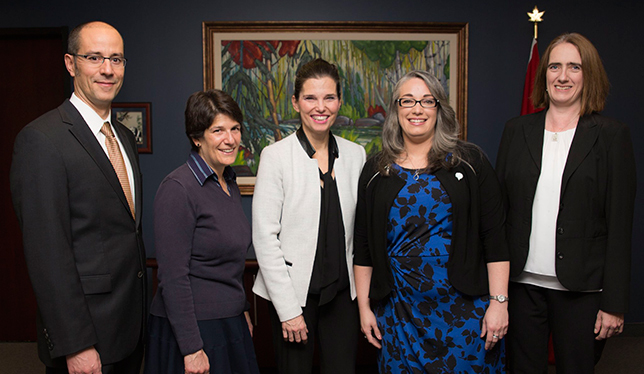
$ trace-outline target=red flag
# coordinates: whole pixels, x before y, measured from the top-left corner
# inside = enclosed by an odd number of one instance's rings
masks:
[[[530,57],[528,62],[526,75],[525,79],[523,97],[521,111],[521,115],[533,113],[540,111],[541,109],[534,109],[531,99],[531,95],[534,87],[535,76],[539,63],[539,54],[537,40],[533,38],[531,49]]]

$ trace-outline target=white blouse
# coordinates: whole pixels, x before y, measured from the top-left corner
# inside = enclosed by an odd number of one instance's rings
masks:
[[[528,257],[522,274],[512,280],[517,282],[530,284],[546,288],[560,290],[567,290],[558,280],[556,276],[555,260],[556,244],[556,227],[559,208],[562,178],[568,155],[576,128],[560,132],[551,132],[544,129],[544,136],[541,171],[538,181],[532,209],[532,223]]]

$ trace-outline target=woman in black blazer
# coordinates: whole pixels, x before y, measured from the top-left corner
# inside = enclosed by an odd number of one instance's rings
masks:
[[[532,99],[535,107],[546,108],[540,112],[513,119],[506,124],[497,158],[497,171],[506,200],[507,214],[506,230],[511,257],[510,303],[509,307],[511,328],[508,334],[510,368],[513,373],[547,373],[548,337],[552,335],[558,373],[592,373],[606,339],[622,332],[624,316],[628,306],[632,220],[636,184],[634,156],[628,128],[623,124],[598,114],[604,107],[609,85],[606,74],[596,49],[585,37],[575,33],[558,36],[547,48],[537,71]]]

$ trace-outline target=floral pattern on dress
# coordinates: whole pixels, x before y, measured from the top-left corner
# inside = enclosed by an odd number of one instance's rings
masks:
[[[485,340],[480,337],[482,320],[488,305],[487,297],[473,297],[461,293],[449,284],[447,268],[452,236],[452,205],[447,193],[433,174],[421,173],[416,180],[413,171],[400,168],[396,165],[393,170],[407,183],[399,193],[390,210],[387,234],[389,259],[394,281],[391,294],[374,308],[379,328],[383,335],[382,346],[378,360],[379,373],[499,373],[505,371],[505,357],[503,340],[489,352],[484,350]]]

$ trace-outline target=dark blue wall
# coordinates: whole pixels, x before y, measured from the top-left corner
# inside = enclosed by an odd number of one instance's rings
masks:
[[[137,1],[71,1],[59,2],[48,0],[24,0],[0,7],[0,27],[73,27],[82,22],[98,19],[109,22],[119,30],[125,39],[128,64],[125,85],[116,100],[124,102],[152,101],[153,141],[153,154],[140,156],[144,178],[144,223],[146,244],[150,254],[154,254],[152,223],[152,205],[157,186],[166,174],[184,162],[189,148],[183,132],[183,111],[188,95],[202,88],[202,21],[386,21],[409,22],[469,22],[469,105],[468,110],[469,140],[480,145],[494,161],[504,122],[519,113],[525,71],[533,30],[526,14],[535,6],[535,1],[444,1],[418,0],[414,1],[328,0],[323,2],[283,0]],[[589,38],[600,52],[613,86],[605,115],[617,118],[630,125],[636,149],[639,193],[636,202],[633,261],[632,306],[627,321],[644,323],[644,232],[641,228],[644,221],[644,151],[639,147],[644,131],[641,125],[644,79],[641,64],[644,59],[642,18],[644,7],[640,1],[541,1],[536,5],[546,12],[539,28],[540,51],[544,50],[550,40],[565,31],[580,32]],[[29,58],[29,56],[12,56],[9,51],[2,51],[2,58]],[[243,201],[248,210],[252,200],[249,196]],[[63,65],[62,55],[60,60],[50,63]]]

